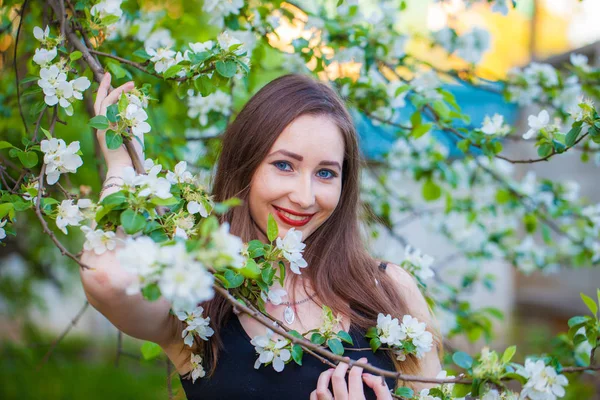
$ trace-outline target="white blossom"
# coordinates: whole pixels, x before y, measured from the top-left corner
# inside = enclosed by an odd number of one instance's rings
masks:
[[[259,356],[254,365],[255,370],[259,368],[261,364],[266,364],[271,362],[275,371],[279,372],[283,371],[286,362],[291,358],[291,354],[289,350],[284,348],[289,342],[286,340],[278,339],[276,342],[273,338],[274,332],[266,327],[266,335],[262,335],[256,336],[251,340],[251,344],[255,345],[255,349]]]
[[[178,319],[185,322],[187,326],[182,333],[182,338],[184,338],[184,343],[192,348],[194,335],[198,336],[203,340],[208,341],[208,338],[214,334],[214,330],[209,327],[210,317],[203,318],[202,314],[204,310],[203,307],[197,307],[190,312],[184,311],[177,312],[176,315]]]
[[[381,343],[391,345],[397,344],[401,338],[402,334],[400,330],[399,322],[397,318],[392,318],[391,315],[385,315],[379,312],[377,320],[377,329],[379,338]]]
[[[51,62],[57,55],[57,49],[58,48],[54,47],[50,49],[36,48],[35,53],[33,57],[33,61],[37,64],[41,66],[45,66]]]
[[[434,273],[431,267],[434,261],[434,258],[426,254],[422,254],[420,249],[413,248],[409,244],[405,249],[405,261],[409,262],[415,270],[414,272],[420,279],[424,281],[434,276]]]
[[[205,13],[210,16],[209,24],[213,25],[219,28],[223,28],[224,24],[224,18],[231,14],[238,15],[240,10],[244,5],[244,0],[204,0],[202,9]]]
[[[177,163],[174,169],[174,172],[168,171],[166,175],[166,179],[172,184],[193,183],[193,176],[190,172],[186,170],[188,164],[184,161],[179,161],[181,162]]]
[[[107,250],[111,251],[116,248],[117,240],[114,232],[110,231],[104,231],[100,229],[94,230],[87,226],[82,226],[81,229],[84,232],[86,240],[83,245],[84,249],[88,251],[93,250],[95,254],[99,255],[104,254]]]
[[[214,296],[214,291],[212,287],[214,280],[213,275],[199,262],[195,260],[191,253],[188,253],[183,242],[179,242],[173,245],[160,247],[158,254],[158,259],[161,264],[165,266],[162,271],[158,280],[158,286],[163,296],[171,302],[174,310],[183,310],[192,308],[202,301],[210,300]]]
[[[426,325],[424,322],[420,322],[415,318],[410,315],[404,315],[400,328],[400,340],[412,339],[412,343],[416,346],[416,355],[419,359],[423,357],[426,352],[430,351],[433,345],[433,338],[431,333],[426,330]]]
[[[160,274],[160,266],[158,258],[159,254],[159,245],[150,238],[146,236],[142,236],[135,239],[128,237],[124,247],[117,252],[117,257],[121,266],[127,271],[133,275],[133,278],[126,289],[126,293],[130,295],[139,293],[142,287],[148,283],[152,283],[157,281]]]
[[[588,63],[588,57],[582,54],[575,53],[571,53],[570,56],[570,61],[573,66],[580,68],[585,72],[589,72],[591,69]]]
[[[568,379],[563,375],[559,375],[553,367],[546,366],[543,360],[534,361],[528,358],[525,363],[524,370],[518,371],[518,373],[527,378],[527,382],[523,387],[521,394],[521,398],[528,398],[532,400],[554,400],[562,397],[566,394],[564,387],[568,385]]]
[[[91,84],[88,78],[86,77],[80,77],[76,79],[71,81],[70,80],[71,87],[72,85],[73,94],[73,98],[80,100],[84,99],[83,98],[82,92],[89,88]]]
[[[68,99],[73,96],[73,86],[67,82],[67,75],[59,69],[57,65],[53,64],[47,68],[42,68],[40,71],[40,77],[42,78],[37,81],[39,86],[42,88],[45,95],[45,101],[48,106],[53,106],[59,103],[61,107],[66,108],[70,106]]]
[[[43,43],[45,43],[47,40],[49,36],[50,32],[50,27],[47,25],[43,31],[40,27],[34,27],[33,33],[35,38],[39,41]]]
[[[245,257],[241,254],[244,247],[243,241],[238,237],[229,233],[229,223],[223,223],[217,231],[213,232],[212,237],[212,242],[218,255],[219,260],[219,264],[223,264],[235,268],[243,268],[245,264]]]
[[[104,0],[94,5],[90,10],[91,15],[102,19],[108,16],[122,17],[123,11],[122,13],[121,6],[122,0]]]
[[[239,48],[235,50],[235,54],[240,54],[246,51],[246,49],[242,42],[231,34],[232,33],[226,30],[217,36],[217,41],[219,45],[224,51],[228,51],[231,47],[238,44],[243,44]]]
[[[231,113],[232,100],[230,95],[222,91],[218,90],[205,97],[199,94],[197,95],[193,95],[193,90],[188,91],[188,116],[191,118],[197,118],[202,126],[206,126],[208,123],[208,114],[211,112],[216,112],[226,116]]]
[[[529,139],[533,137],[541,130],[547,127],[550,120],[548,112],[546,110],[542,110],[537,116],[531,114],[528,118],[528,124],[530,129],[522,136],[525,139]]]
[[[191,354],[191,361],[192,369],[191,373],[192,381],[194,384],[196,380],[205,376],[205,371],[202,365],[202,359],[201,355]]]
[[[191,50],[195,53],[199,53],[212,50],[214,46],[214,42],[209,40],[210,41],[203,42],[189,43],[189,46]]]
[[[204,218],[206,218],[209,214],[205,206],[204,206],[203,202],[191,201],[186,205],[187,210],[190,214],[194,214],[198,213]]]
[[[475,63],[479,62],[484,52],[488,50],[490,46],[490,33],[486,30],[478,27],[474,27],[473,30],[458,37],[456,43],[456,53],[458,56],[471,63]]]
[[[7,220],[0,220],[0,240],[3,240],[5,237],[6,239],[6,232],[4,228],[7,222]]]
[[[510,127],[504,124],[504,117],[501,115],[496,113],[491,118],[487,115],[485,116],[481,130],[484,134],[489,135],[502,135],[500,136],[506,135],[510,131]]]
[[[283,239],[278,237],[276,240],[276,247],[281,250],[283,255],[289,262],[291,271],[296,274],[301,274],[300,268],[306,268],[308,265],[304,259],[302,253],[306,245],[302,241],[302,231],[296,231],[295,228],[290,228]]]
[[[129,126],[131,126],[131,130],[133,134],[140,137],[144,134],[149,132],[151,129],[150,125],[146,121],[148,118],[148,116],[144,109],[138,105],[130,103],[126,108],[124,114],[124,118]]]
[[[267,299],[269,301],[274,305],[280,305],[283,301],[283,297],[287,296],[287,291],[281,288],[270,288],[268,294],[267,293],[266,295],[264,291],[261,291],[261,297],[266,303]]]
[[[138,195],[141,197],[146,197],[151,195],[163,199],[167,199],[173,196],[170,193],[171,186],[170,182],[164,177],[158,177],[158,174],[161,170],[162,166],[160,164],[155,166],[145,175],[139,175],[137,178],[137,182],[142,188]]]
[[[52,185],[58,181],[60,174],[65,173],[74,173],[83,163],[83,162],[80,156],[76,154],[79,150],[79,141],[71,142],[67,148],[65,141],[61,139],[53,138],[49,140],[43,139],[40,144],[41,151],[45,153],[44,158],[44,162],[46,165],[47,184]]]
[[[176,52],[167,48],[161,48],[155,49],[147,46],[146,51],[151,57],[150,61],[155,63],[154,68],[157,73],[163,73],[172,66],[177,64],[177,61],[175,60]]]
[[[56,226],[65,234],[68,234],[67,226],[79,226],[81,221],[85,219],[85,217],[77,204],[73,204],[73,199],[65,199],[61,203],[57,208]]]
[[[138,36],[138,40],[143,40],[146,52],[150,49],[168,48],[172,47],[175,43],[174,39],[172,38],[169,30],[161,28],[153,32],[149,35],[142,36]]]

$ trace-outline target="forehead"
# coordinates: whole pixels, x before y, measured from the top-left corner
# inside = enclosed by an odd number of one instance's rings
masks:
[[[317,161],[324,159],[337,161],[342,165],[345,150],[344,139],[341,131],[331,117],[324,115],[302,115],[290,123],[282,132],[273,145],[269,153],[282,149],[288,150],[310,159],[318,159]]]

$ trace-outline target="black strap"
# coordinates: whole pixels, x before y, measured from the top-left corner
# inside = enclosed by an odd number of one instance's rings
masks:
[[[382,261],[381,263],[380,261],[379,268],[383,271],[385,271],[387,267],[387,262]]]

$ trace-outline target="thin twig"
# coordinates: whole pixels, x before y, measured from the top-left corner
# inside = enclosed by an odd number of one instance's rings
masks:
[[[78,313],[75,318],[72,319],[70,323],[60,336],[53,342],[50,348],[45,355],[35,370],[39,371],[42,366],[47,362],[50,356],[56,347],[75,325],[87,309],[90,303],[86,300],[83,306]]]

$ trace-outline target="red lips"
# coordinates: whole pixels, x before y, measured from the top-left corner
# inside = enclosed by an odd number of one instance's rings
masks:
[[[316,213],[300,213],[289,210],[284,208],[273,206],[276,212],[275,214],[279,217],[279,219],[285,223],[295,227],[305,226],[312,218]],[[295,220],[291,219],[282,213],[282,211],[299,217],[307,217],[302,220]]]

